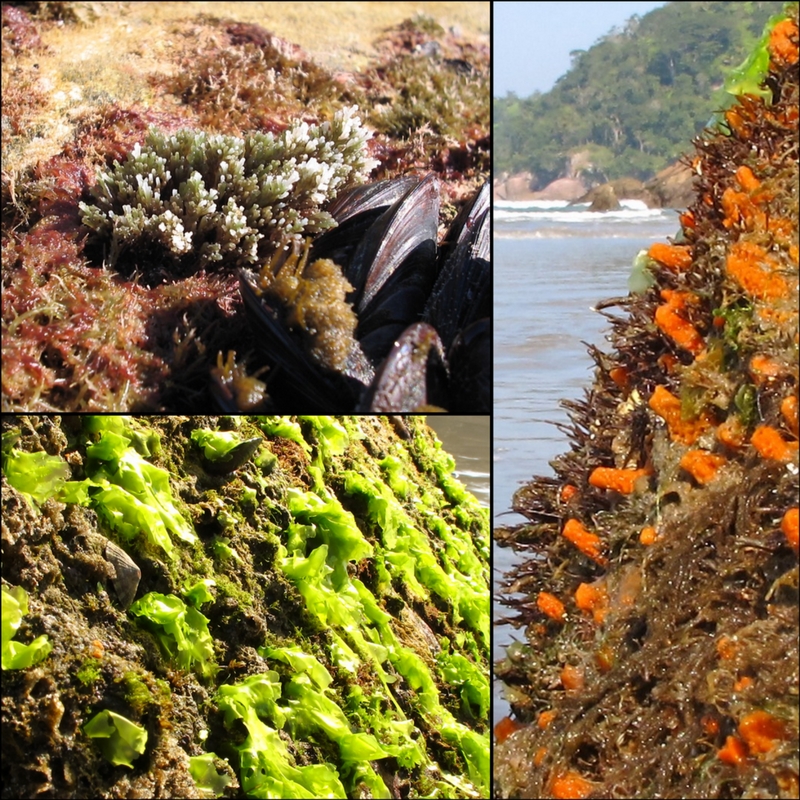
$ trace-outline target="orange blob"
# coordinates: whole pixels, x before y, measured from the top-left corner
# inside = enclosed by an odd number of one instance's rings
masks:
[[[581,583],[577,588],[574,595],[576,604],[579,609],[586,612],[591,612],[596,623],[601,625],[604,620],[608,610],[608,603],[609,599],[605,584],[605,579],[601,579],[592,583]]]
[[[720,728],[719,720],[712,714],[704,714],[700,720],[700,724],[707,736],[714,736],[719,732]]]
[[[726,269],[729,275],[749,294],[758,300],[770,300],[786,296],[789,292],[789,287],[783,276],[775,272],[778,265],[772,257],[768,256],[765,250],[755,243],[739,240],[732,246],[726,260]]]
[[[723,456],[714,454],[701,450],[690,450],[681,458],[680,466],[692,475],[692,476],[698,483],[707,484],[715,479],[718,471],[728,460]]]
[[[784,64],[788,65],[798,63],[798,28],[793,19],[785,19],[775,25],[770,34],[769,49],[773,60],[777,65]]]
[[[582,690],[584,686],[584,675],[582,670],[575,666],[569,664],[565,664],[561,671],[560,676],[561,683],[564,689],[568,692],[576,692]]]
[[[716,642],[716,649],[718,654],[721,659],[726,660],[732,659],[736,653],[738,648],[738,644],[734,640],[727,636],[723,636]]]
[[[763,458],[785,462],[789,462],[798,448],[798,442],[786,442],[777,429],[767,425],[762,425],[757,427],[751,437],[751,442],[758,452]]]
[[[571,484],[566,484],[561,488],[560,497],[561,501],[565,503],[569,502],[570,500],[578,494],[578,488]]]
[[[740,186],[746,191],[751,192],[759,188],[761,184],[760,180],[756,177],[751,168],[745,165],[742,165],[736,170],[735,177]]]
[[[540,592],[537,598],[537,607],[547,616],[557,622],[564,622],[566,618],[565,608],[562,602],[553,594],[546,592]]]
[[[654,544],[657,539],[657,531],[655,527],[649,526],[645,526],[640,533],[639,539],[640,543],[646,546]]]
[[[723,762],[733,766],[739,766],[744,764],[747,759],[748,751],[746,744],[739,738],[735,736],[728,736],[724,745],[721,749],[717,751],[717,757]]]
[[[782,400],[780,408],[783,417],[787,425],[796,438],[798,435],[798,399],[796,395],[789,395]]]
[[[576,771],[571,770],[559,773],[551,777],[549,788],[549,796],[557,800],[577,800],[588,797],[595,788],[595,784],[585,778]]]
[[[494,728],[494,734],[497,742],[502,743],[511,735],[517,731],[525,727],[523,724],[506,716],[497,723]]]
[[[741,721],[738,727],[738,731],[751,753],[768,753],[774,746],[776,741],[787,737],[786,727],[783,721],[765,711],[757,710],[745,716]]]
[[[758,207],[753,198],[747,192],[738,192],[732,187],[727,187],[723,193],[721,200],[721,205],[724,215],[723,222],[724,228],[730,228],[740,223],[746,230],[765,230],[767,223],[766,213]]]
[[[619,366],[609,370],[609,376],[620,389],[625,390],[629,387],[629,373],[626,368]]]
[[[693,305],[697,299],[692,293],[669,290],[662,290],[661,295],[667,302],[656,309],[655,314],[655,321],[660,330],[681,348],[695,355],[701,353],[705,347],[704,339],[692,324],[683,317],[680,312],[684,311],[688,305]]]
[[[798,529],[800,522],[800,511],[797,506],[787,510],[784,515],[781,522],[781,529],[790,545],[797,554],[800,544],[800,539]]]
[[[648,252],[649,257],[656,261],[663,266],[677,273],[684,271],[690,267],[692,263],[691,247],[681,245],[672,245],[661,243],[655,243],[650,248]]]
[[[537,721],[537,726],[543,730],[548,727],[555,717],[557,712],[551,709],[540,712]]]
[[[665,387],[658,385],[655,389],[649,401],[649,407],[665,420],[672,440],[689,445],[693,444],[700,435],[711,426],[711,421],[704,415],[694,420],[683,420],[680,400],[669,392]]]
[[[602,543],[599,537],[585,528],[579,520],[570,518],[565,524],[562,533],[565,538],[577,547],[577,549],[599,564],[604,565],[608,562],[602,555]]]
[[[756,354],[751,358],[749,366],[749,372],[754,382],[758,385],[762,385],[770,381],[780,377],[786,373],[786,368],[774,359],[762,354]]]
[[[641,469],[618,469],[606,467],[596,467],[589,477],[589,484],[597,488],[608,489],[624,494],[631,494],[634,490],[637,481],[644,476],[650,474],[650,470],[645,468]]]

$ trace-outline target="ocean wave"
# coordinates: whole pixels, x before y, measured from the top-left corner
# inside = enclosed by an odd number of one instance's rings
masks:
[[[510,204],[495,205],[493,212],[493,234],[496,238],[513,239],[545,239],[578,237],[585,238],[633,238],[645,235],[669,235],[677,224],[677,212],[672,209],[649,209],[640,201],[626,200],[624,207],[616,211],[602,212],[590,212],[587,206],[569,206],[561,200],[559,206],[535,211],[506,208]]]
[[[624,207],[616,211],[598,212],[589,211],[587,206],[571,206],[569,210],[556,208],[544,210],[508,210],[501,207],[495,206],[493,212],[493,219],[495,224],[505,222],[535,222],[540,221],[566,223],[603,223],[621,221],[652,221],[660,218],[675,219],[675,212],[670,209],[649,209],[643,203],[641,207]]]

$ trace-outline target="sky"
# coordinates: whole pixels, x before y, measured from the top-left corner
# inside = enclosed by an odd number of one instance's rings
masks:
[[[504,97],[509,91],[526,98],[537,90],[543,92],[549,91],[559,77],[568,71],[571,64],[570,51],[588,49],[602,36],[616,26],[622,27],[633,14],[641,16],[666,3],[662,2],[493,2],[493,97]]]

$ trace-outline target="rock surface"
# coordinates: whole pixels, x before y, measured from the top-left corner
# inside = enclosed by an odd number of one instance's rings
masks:
[[[214,768],[229,784],[224,797],[243,797],[260,769],[280,796],[298,796],[295,782],[332,764],[350,797],[446,794],[455,797],[489,796],[489,549],[488,512],[451,477],[453,463],[422,418],[295,418],[145,417],[117,433],[148,453],[144,461],[165,470],[179,516],[197,537],[193,544],[176,538],[169,556],[141,530],[112,531],[103,508],[45,499],[39,511],[3,476],[3,586],[23,586],[30,606],[15,637],[22,644],[44,633],[53,651],[37,665],[3,672],[3,794],[7,797],[207,797],[189,773],[190,757],[215,752]],[[102,542],[116,541],[141,569],[137,603],[154,592],[188,602],[188,586],[209,578],[211,599],[197,600],[211,638],[213,658],[202,671],[177,662],[198,628],[167,645],[164,630],[122,607]],[[100,455],[86,452],[119,417],[3,417],[4,446],[66,459],[75,481],[94,475]],[[264,675],[278,687],[277,706],[264,701],[257,709],[265,737],[272,736],[267,760],[243,770],[245,727],[221,712],[221,688]],[[84,734],[85,723],[104,708],[126,717],[147,732],[146,747],[131,768],[109,764],[97,742]],[[329,672],[329,687],[313,689],[336,706],[369,758],[344,764],[331,724],[312,716],[283,723],[311,671],[316,681]],[[220,474],[191,435],[202,428],[262,442],[255,456],[226,474]],[[460,575],[472,586],[461,605],[447,588]],[[265,764],[285,750],[288,763],[280,782]],[[400,552],[404,541],[421,534],[413,558]],[[322,553],[315,596],[310,561]],[[294,662],[283,652],[288,646],[312,659]],[[290,569],[305,564],[309,588]],[[396,757],[381,756],[378,750],[396,746]]]

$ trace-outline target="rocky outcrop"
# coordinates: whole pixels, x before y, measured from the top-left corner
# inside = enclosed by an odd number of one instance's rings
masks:
[[[613,186],[609,184],[605,184],[592,190],[592,199],[589,208],[590,211],[601,212],[611,211],[620,209],[620,203]]]
[[[489,514],[452,476],[454,464],[421,417],[143,417],[3,416],[2,561],[4,624],[9,586],[27,591],[27,610],[12,643],[3,639],[2,783],[4,797],[222,797],[256,797],[489,797]],[[112,741],[88,737],[85,724],[107,708],[146,735],[136,752],[112,729]],[[107,547],[112,542],[127,553],[136,573],[134,606],[127,610]],[[7,668],[7,651],[44,635],[53,648],[42,660]],[[110,487],[108,503],[75,487],[95,478]],[[231,696],[251,711],[244,723],[222,705]],[[199,772],[190,757],[211,759]],[[216,448],[242,441],[225,456]],[[35,463],[38,481],[25,475]]]
[[[521,200],[530,199],[533,193],[531,188],[533,177],[530,172],[524,172],[510,175],[506,173],[495,179],[493,189],[494,198],[502,200]]]
[[[530,172],[509,175],[503,175],[494,182],[494,198],[500,200],[516,201],[531,200],[553,200],[572,201],[586,193],[586,185],[580,180],[576,178],[561,178],[552,182],[542,189],[536,191],[531,188],[534,184],[534,177]]]
[[[494,531],[498,544],[518,550],[519,562],[505,577],[503,602],[517,614],[514,621],[523,631],[496,668],[514,715],[496,725],[495,798],[701,797],[705,798],[798,797],[797,655],[800,625],[798,602],[798,187],[798,29],[796,5],[791,17],[776,24],[769,39],[771,104],[746,94],[725,113],[726,131],[710,132],[696,148],[696,191],[681,218],[680,244],[654,243],[647,253],[650,287],[599,305],[611,322],[610,351],[590,350],[596,364],[595,378],[582,400],[568,401],[570,449],[551,462],[555,476],[535,477],[515,493],[512,506],[527,522]]]
[[[655,195],[647,189],[642,182],[634,178],[622,178],[594,187],[574,201],[574,204],[585,203],[592,204],[590,210],[605,211],[619,209],[619,205],[614,206],[614,200],[618,201],[626,199],[633,199],[642,201],[650,208],[657,207],[661,205]]]
[[[654,199],[654,204],[664,208],[685,209],[694,201],[694,190],[693,175],[691,169],[682,162],[677,162],[662,170],[652,179],[645,184],[644,188]]]

